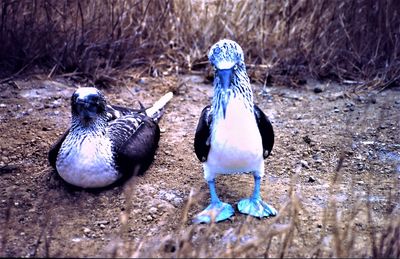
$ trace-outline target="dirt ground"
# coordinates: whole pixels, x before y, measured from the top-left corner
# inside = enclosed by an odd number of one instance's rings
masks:
[[[207,228],[203,225],[193,226],[190,220],[209,203],[208,188],[203,178],[202,167],[194,154],[193,141],[196,125],[202,108],[211,101],[213,90],[210,83],[198,75],[186,75],[178,78],[159,79],[149,78],[134,80],[126,86],[103,90],[110,103],[134,107],[138,107],[137,99],[147,107],[170,89],[175,88],[175,96],[168,105],[160,122],[161,138],[155,161],[146,174],[117,186],[99,191],[81,190],[66,185],[49,166],[47,159],[48,148],[68,126],[70,118],[70,95],[78,87],[74,82],[61,79],[47,80],[39,76],[18,80],[0,86],[0,217],[1,230],[0,257],[102,257],[154,255],[175,257],[173,244],[160,252],[157,245],[150,245],[190,230],[195,231],[194,239],[199,241]],[[344,158],[332,196],[336,202],[339,221],[346,223],[346,215],[355,208],[361,212],[351,219],[354,237],[353,255],[371,256],[371,227],[364,212],[367,200],[371,206],[373,224],[378,234],[383,229],[389,216],[398,218],[400,214],[400,88],[393,88],[382,91],[352,91],[354,86],[309,81],[302,89],[294,89],[281,86],[265,87],[253,84],[255,100],[272,121],[276,136],[274,148],[270,157],[266,159],[266,174],[262,183],[262,197],[279,211],[290,200],[289,193],[292,186],[302,205],[295,237],[285,256],[310,256],[325,231],[332,231],[332,225],[324,223],[324,211],[328,206],[329,194],[340,157]],[[219,176],[216,181],[217,191],[221,199],[234,205],[253,191],[252,175],[241,174],[232,176]],[[209,256],[219,247],[223,247],[235,227],[248,220],[253,228],[271,225],[274,219],[248,219],[237,211],[232,220],[219,223],[212,229],[217,233],[210,242]],[[260,245],[244,255],[264,256],[265,246]],[[334,256],[333,241],[328,239],[324,243],[327,257]],[[273,240],[270,255],[274,255],[281,241]],[[185,214],[189,196],[197,198]],[[199,249],[198,243],[193,242],[193,250]],[[136,248],[142,240],[141,250]]]

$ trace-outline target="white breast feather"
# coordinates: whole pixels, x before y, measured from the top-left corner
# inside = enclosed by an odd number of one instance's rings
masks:
[[[230,99],[227,107],[225,120],[221,117],[212,125],[211,140],[211,146],[207,160],[204,164],[205,179],[210,179],[217,173],[233,173],[263,170],[263,150],[261,136],[253,113],[246,107],[240,98]],[[260,175],[264,172],[258,172]]]
[[[119,178],[118,174],[113,165],[111,143],[109,139],[103,136],[91,135],[82,136],[78,137],[69,135],[65,140],[60,150],[56,164],[57,170],[62,178],[71,184],[85,188],[90,188],[103,187],[112,183]]]

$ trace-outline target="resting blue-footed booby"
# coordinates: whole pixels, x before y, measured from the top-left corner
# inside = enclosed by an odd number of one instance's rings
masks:
[[[277,211],[262,200],[260,192],[260,181],[264,174],[264,159],[270,155],[274,142],[274,134],[272,125],[264,113],[253,101],[253,95],[244,60],[243,50],[237,43],[231,40],[224,39],[219,41],[212,46],[208,54],[209,60],[215,71],[214,83],[214,93],[211,105],[206,106],[202,111],[195,134],[194,145],[196,155],[203,164],[204,177],[208,184],[210,190],[211,204],[194,218],[194,223],[210,223],[214,217],[216,222],[230,218],[234,213],[234,209],[230,204],[222,202],[217,195],[215,184],[215,179],[218,174],[228,174],[246,172],[254,173],[254,191],[250,198],[242,199],[238,204],[238,210],[242,213],[261,218],[276,215]]]
[[[48,154],[50,164],[66,182],[75,186],[86,188],[93,188],[106,187],[121,178],[144,173],[153,161],[160,137],[158,122],[163,112],[164,107],[172,97],[172,92],[168,93],[161,98],[151,107],[147,109],[141,105],[141,109],[133,109],[107,104],[105,97],[99,90],[93,87],[83,87],[77,89],[71,96],[71,111],[72,115],[70,128],[53,145]]]

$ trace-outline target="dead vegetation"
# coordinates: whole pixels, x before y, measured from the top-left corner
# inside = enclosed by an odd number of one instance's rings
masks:
[[[339,186],[342,182],[341,175],[341,169],[345,158],[343,154],[339,159],[337,166],[332,172],[333,178],[329,185],[329,195],[326,208],[324,209],[320,227],[321,231],[311,251],[303,248],[310,245],[304,235],[306,231],[301,224],[301,216],[306,214],[309,218],[313,213],[304,206],[301,192],[297,186],[301,168],[292,176],[287,201],[281,207],[277,216],[268,220],[268,224],[258,224],[258,220],[248,216],[245,221],[236,226],[225,229],[218,224],[204,225],[190,225],[188,214],[190,207],[198,203],[201,196],[192,189],[182,214],[181,227],[173,233],[163,237],[159,236],[149,238],[145,237],[135,244],[122,238],[114,241],[101,255],[105,257],[156,258],[254,258],[260,257],[269,258],[363,258],[367,257],[380,258],[400,258],[400,219],[394,209],[389,206],[386,208],[385,219],[380,222],[372,219],[373,210],[368,192],[366,197],[358,196],[354,187],[354,178],[351,182],[349,197],[357,201],[346,209],[340,208],[336,196],[339,192]],[[364,247],[358,247],[361,233],[356,222],[359,218],[366,218],[365,225],[369,234],[363,239]],[[395,196],[396,188],[399,182],[393,177],[393,189],[387,193],[386,199],[390,201]],[[127,228],[129,224],[127,220],[131,211],[127,209],[121,216],[123,224],[121,229]],[[134,187],[134,183],[132,182],[125,187],[126,197],[130,197],[131,191]]]
[[[161,76],[165,74],[202,70],[207,66],[206,52],[215,41],[225,37],[238,41],[246,52],[246,60],[253,80],[268,84],[298,85],[305,83],[307,78],[332,79],[355,84],[362,87],[369,86],[383,88],[399,84],[400,62],[399,56],[400,2],[393,0],[376,1],[372,0],[333,1],[326,0],[294,1],[240,1],[236,0],[218,1],[172,1],[125,1],[121,0],[93,1],[50,1],[46,0],[30,1],[3,0],[1,4],[0,39],[1,48],[0,54],[3,82],[25,71],[31,71],[34,67],[45,68],[50,77],[56,74],[86,78],[90,84],[103,85],[116,84],[123,75],[122,70],[135,67],[138,77],[144,75]]]
[[[116,0],[96,1],[2,0],[0,12],[0,60],[2,83],[12,80],[15,76],[32,71],[38,68],[46,70],[49,78],[59,74],[99,86],[106,86],[121,83],[124,77],[122,70],[135,69],[137,78],[147,74],[155,77],[192,71],[199,71],[206,74],[208,68],[206,54],[212,43],[224,37],[236,40],[243,47],[251,78],[265,85],[280,84],[295,86],[304,84],[308,78],[333,79],[341,82],[354,84],[356,88],[377,88],[382,89],[399,84],[400,70],[400,2],[395,0],[363,0],[341,1],[318,0],[302,1],[171,1],[130,1]],[[225,231],[219,230],[219,225],[203,226],[187,226],[187,211],[197,201],[194,193],[189,198],[180,229],[160,240],[148,238],[134,244],[123,238],[124,227],[128,223],[125,217],[130,213],[129,207],[121,217],[121,238],[115,240],[102,256],[111,257],[249,257],[263,255],[267,257],[351,257],[400,258],[400,221],[398,215],[388,208],[385,221],[377,227],[371,216],[372,210],[368,201],[360,201],[346,212],[338,211],[334,195],[339,182],[341,165],[339,163],[331,185],[329,205],[325,210],[321,226],[322,231],[313,251],[301,250],[302,232],[298,223],[300,214],[313,214],[303,206],[301,196],[296,189],[296,175],[294,175],[287,204],[282,205],[278,217],[272,219],[269,224],[259,224],[257,228],[253,228],[254,221],[250,218],[243,224]],[[369,227],[368,247],[356,248],[357,232],[353,223],[356,217],[365,217]],[[44,239],[47,256],[52,236],[42,233],[52,233],[52,224],[47,224],[37,240]],[[9,235],[4,229],[0,244],[3,249]],[[210,246],[217,239],[226,239],[225,246]],[[9,209],[1,220],[6,225],[9,219]],[[398,182],[393,182],[393,190],[398,190]],[[129,198],[129,184],[125,195]]]

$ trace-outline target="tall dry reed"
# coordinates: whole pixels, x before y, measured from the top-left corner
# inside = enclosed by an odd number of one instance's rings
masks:
[[[286,83],[292,85],[300,84],[307,78],[347,80],[359,81],[361,86],[388,87],[399,83],[400,69],[400,13],[400,2],[395,0],[376,1],[372,0],[335,1],[323,0],[273,1],[248,1],[234,0],[216,1],[150,0],[140,1],[113,0],[97,1],[89,0],[79,1],[21,0],[2,0],[0,11],[0,64],[2,68],[2,78],[18,74],[36,66],[47,69],[50,76],[59,73],[79,73],[92,79],[104,80],[127,68],[138,67],[146,74],[154,76],[204,68],[207,63],[206,54],[210,46],[219,39],[227,37],[238,41],[245,51],[252,79],[265,83]]]

